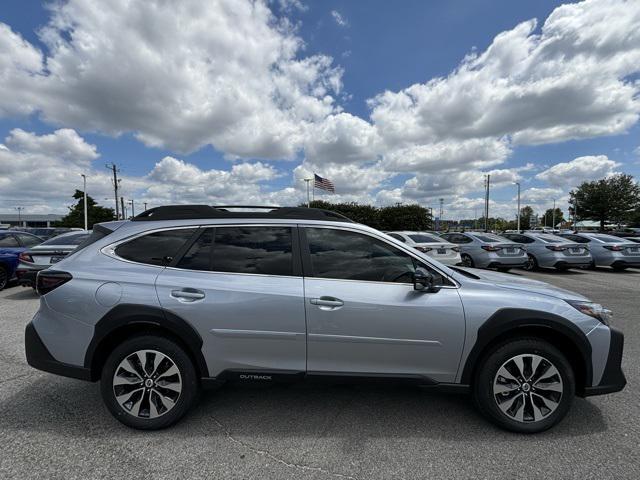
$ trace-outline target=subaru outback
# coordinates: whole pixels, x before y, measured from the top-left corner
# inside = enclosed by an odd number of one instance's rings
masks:
[[[497,273],[447,266],[385,234],[326,210],[274,207],[253,210],[195,205],[157,207],[130,220],[95,225],[92,235],[70,255],[36,276],[41,306],[26,328],[26,353],[29,364],[44,371],[99,383],[105,404],[118,421],[138,429],[158,429],[176,423],[195,402],[200,389],[230,381],[270,382],[304,379],[382,379],[418,385],[432,390],[469,392],[480,412],[499,426],[517,432],[538,432],[552,427],[566,415],[574,397],[619,392],[627,383],[621,369],[623,334],[609,326],[612,312],[580,295],[539,282]]]

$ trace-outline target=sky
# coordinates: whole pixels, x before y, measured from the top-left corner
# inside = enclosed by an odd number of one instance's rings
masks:
[[[180,2],[71,0],[65,1],[4,0],[0,5],[0,212],[65,213],[76,189],[82,189],[82,174],[87,174],[87,192],[104,206],[113,206],[113,188],[106,164],[118,165],[122,196],[149,207],[176,203],[296,205],[307,201],[304,179],[315,173],[334,181],[336,195],[317,191],[316,198],[374,204],[416,203],[437,210],[440,197],[446,219],[472,218],[483,211],[485,174],[492,177],[490,216],[516,218],[516,181],[521,185],[522,205],[530,205],[540,214],[555,203],[566,212],[569,191],[581,183],[619,173],[640,174],[640,1],[590,0],[575,3],[466,0],[436,1],[184,0]]]

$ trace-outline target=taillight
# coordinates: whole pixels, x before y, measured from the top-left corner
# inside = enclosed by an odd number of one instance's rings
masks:
[[[563,251],[567,249],[567,247],[564,247],[552,245],[547,245],[546,248],[553,251]]]
[[[481,248],[485,250],[490,252],[494,252],[498,251],[502,249],[502,247],[498,247],[487,245],[482,245]]]
[[[618,245],[603,245],[604,248],[613,251],[621,251],[625,249],[622,246]]]
[[[415,246],[414,248],[419,251],[423,252],[424,253],[428,252],[432,250],[432,248],[428,247],[419,246]]]
[[[36,279],[36,290],[40,295],[44,295],[59,287],[73,278],[71,274],[67,272],[57,271],[51,271],[47,269],[38,272]]]
[[[460,252],[460,247],[452,247],[451,250],[455,252]]]
[[[19,260],[27,262],[33,263],[33,259],[31,255],[27,254],[24,252],[23,252],[19,254]]]

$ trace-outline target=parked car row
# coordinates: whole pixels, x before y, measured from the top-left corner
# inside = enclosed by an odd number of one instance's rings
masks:
[[[640,267],[640,238],[626,238],[594,232],[577,233],[571,232],[545,233],[540,231],[532,230],[519,232],[508,231],[500,235],[482,232],[447,232],[439,235],[431,232],[412,232],[408,231],[386,232],[391,236],[445,264],[479,268],[492,268],[501,271],[507,271],[513,268],[523,268],[527,270],[534,270],[538,268],[553,268],[557,270],[565,270],[571,268],[610,267],[617,271],[632,267]]]
[[[35,287],[35,278],[38,271],[48,267],[59,261],[75,249],[91,232],[83,231],[69,231],[45,241],[41,237],[18,230],[0,230],[0,290],[4,289],[10,281],[17,279],[21,285]]]

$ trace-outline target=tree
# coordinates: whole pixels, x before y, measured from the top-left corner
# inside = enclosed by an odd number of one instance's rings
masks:
[[[55,226],[62,227],[75,227],[84,228],[84,193],[77,189],[72,197],[77,200],[76,204],[69,208],[69,213],[59,221],[55,223]],[[95,223],[111,221],[115,219],[114,209],[98,206],[91,196],[87,195],[88,227],[90,230]]]
[[[521,209],[520,216],[520,227],[525,230],[531,228],[531,220],[534,216],[534,212],[532,207],[527,205]]]
[[[335,204],[325,201],[317,200],[310,203],[311,208],[320,208],[334,211],[343,215],[356,222],[364,224],[380,230],[426,230],[431,229],[433,225],[431,215],[427,209],[416,204],[412,205],[399,205],[384,207],[376,207],[369,205],[363,205],[355,203],[339,203]]]
[[[540,220],[540,224],[550,226],[554,228],[560,223],[564,222],[563,212],[560,208],[556,207],[555,212],[555,225],[554,222],[554,209],[552,208],[546,210],[546,211]]]
[[[640,206],[640,186],[634,181],[633,176],[625,174],[619,174],[596,181],[584,182],[576,189],[571,191],[569,203],[573,206],[573,211],[577,210],[576,218],[600,221],[600,230],[604,231],[606,221],[620,223],[631,218],[634,213]]]

